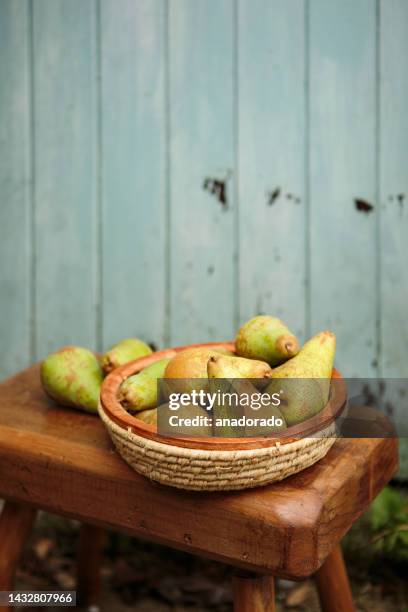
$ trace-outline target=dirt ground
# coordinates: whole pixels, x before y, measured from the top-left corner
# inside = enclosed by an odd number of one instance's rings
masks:
[[[102,570],[103,592],[101,603],[101,612],[228,612],[232,610],[231,569],[221,564],[197,558],[187,554],[136,540],[117,534],[110,534],[106,546]],[[29,590],[62,589],[75,590],[76,550],[79,526],[76,522],[43,513],[37,522],[35,530],[27,547],[18,575],[17,587]],[[396,572],[388,567],[372,569],[348,559],[347,563],[352,584],[352,588],[358,612],[408,612],[408,597],[403,574]],[[301,583],[277,581],[277,612],[292,611],[318,612],[320,608],[313,582],[309,580]],[[54,610],[63,608],[26,608],[21,610]]]

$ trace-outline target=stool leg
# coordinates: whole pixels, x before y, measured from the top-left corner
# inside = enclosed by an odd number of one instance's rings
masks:
[[[340,546],[339,544],[328,557],[320,569],[315,575],[315,579],[318,591],[322,612],[354,612],[355,608],[353,602],[351,590]]]
[[[267,575],[260,575],[248,573],[243,573],[233,576],[233,590],[234,612],[275,612],[275,595],[274,580],[273,576]]]
[[[31,531],[36,515],[36,510],[28,506],[18,504],[14,502],[6,501],[0,516],[0,590],[13,590],[15,575],[25,543]]]
[[[99,603],[101,587],[100,570],[103,549],[105,544],[107,534],[106,530],[92,525],[83,524],[80,531],[77,572],[77,605],[87,608],[93,606],[97,606]]]

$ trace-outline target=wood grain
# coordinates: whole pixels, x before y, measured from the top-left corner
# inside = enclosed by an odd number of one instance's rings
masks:
[[[356,3],[351,0],[317,0],[310,3],[309,26],[310,68],[310,228],[310,298],[311,334],[323,329],[333,330],[339,340],[336,358],[343,366],[343,375],[347,377],[373,377],[377,376],[376,281],[376,217],[378,213],[375,198],[375,133],[376,37],[375,2],[364,0]],[[372,212],[361,212],[356,209],[355,199],[365,200],[373,206]]]
[[[96,138],[96,62],[95,58],[96,38],[94,6],[93,2],[54,0],[39,0],[32,3],[33,13],[34,118],[35,124],[35,182],[34,186],[36,247],[35,261],[36,271],[36,303],[37,359],[63,345],[78,344],[96,349],[96,278],[94,274],[96,267]]]
[[[88,609],[93,606],[98,606],[101,592],[101,576],[100,572],[103,555],[103,549],[107,541],[107,534],[106,530],[93,525],[83,524],[80,530],[77,570],[77,604],[84,609]]]
[[[218,4],[183,0],[132,0],[91,2],[55,0],[2,0],[0,7],[0,157],[0,256],[3,264],[0,275],[0,338],[3,349],[0,361],[0,376],[8,375],[61,344],[78,343],[92,347],[104,337],[104,348],[112,341],[135,333],[164,346],[163,337],[173,332],[172,344],[233,336],[238,321],[262,311],[283,316],[300,337],[329,326],[338,334],[338,363],[344,375],[406,377],[406,309],[408,281],[406,268],[407,200],[407,76],[399,62],[407,53],[407,3],[403,0],[332,0],[291,0],[228,0]],[[225,181],[228,209],[203,185],[206,178]],[[402,421],[405,407],[397,395],[386,399],[387,409]],[[374,208],[357,211],[354,199],[361,199]],[[404,473],[408,474],[408,445],[403,441]]]
[[[234,233],[235,197],[234,180],[234,3],[230,0],[216,3],[175,0],[169,3],[168,26],[169,88],[170,234],[171,293],[170,298],[170,345],[198,342],[216,341],[221,338],[234,336],[234,297],[236,277]],[[223,194],[216,189],[215,181],[221,181]]]
[[[31,146],[30,64],[29,59],[30,35],[29,2],[25,1],[3,0],[0,4],[0,189],[1,198],[0,209],[0,258],[2,262],[0,280],[0,342],[3,347],[7,347],[0,360],[0,379],[28,365],[31,355],[31,337],[30,320],[32,313],[30,271],[30,259],[32,255],[31,230]]]
[[[233,590],[234,612],[275,612],[275,595],[274,578],[271,576],[262,576],[251,574],[242,574],[236,574],[233,578]]]
[[[350,586],[340,546],[339,544],[333,550],[315,576],[322,612],[354,612],[355,610]]]
[[[239,0],[238,5],[237,29],[238,75],[238,138],[237,143],[239,214],[239,232],[240,318],[241,323],[257,314],[273,314],[284,319],[298,337],[303,340],[306,332],[305,305],[306,288],[305,284],[307,261],[305,251],[307,203],[305,189],[306,176],[305,159],[306,105],[305,89],[306,67],[305,44],[305,2],[301,0]]]
[[[19,504],[11,501],[7,501],[4,506],[0,516],[0,590],[13,590],[15,574],[26,541],[30,534],[36,515],[36,511],[33,507]]]
[[[408,69],[401,67],[401,59],[408,56],[408,3],[403,0],[384,1],[380,1],[379,59],[379,72],[381,78],[378,84],[380,113],[379,120],[379,155],[380,175],[379,179],[380,215],[378,220],[379,238],[379,285],[378,290],[381,310],[380,331],[380,373],[385,378],[408,379],[408,361],[406,357],[406,348],[408,344],[408,328],[406,324],[406,315],[408,299],[408,245],[407,241],[408,229],[408,121],[405,102],[408,95]],[[406,381],[402,380],[385,386],[384,405],[402,427],[406,421],[406,401],[401,401],[406,390]],[[408,478],[408,439],[402,436],[400,443],[401,477]]]
[[[180,491],[155,484],[132,471],[114,451],[103,425],[97,417],[58,407],[46,398],[40,386],[37,365],[0,384],[0,496],[33,504],[44,509],[76,518],[85,522],[118,530],[143,538],[220,560],[242,568],[300,578],[311,574],[318,569],[336,544],[395,472],[397,467],[397,439],[338,440],[323,460],[305,471],[274,485],[240,492],[206,494]]]
[[[165,2],[161,0],[121,0],[119,6],[116,0],[102,0],[100,12],[101,22],[100,40],[101,66],[101,112],[103,119],[101,126],[102,220],[102,232],[103,344],[105,348],[123,338],[135,336],[160,346],[164,345],[165,323],[166,255],[166,180],[167,149],[166,134],[165,63],[166,46],[165,31]]]

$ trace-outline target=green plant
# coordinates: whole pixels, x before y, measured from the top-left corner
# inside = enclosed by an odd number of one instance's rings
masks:
[[[390,557],[398,561],[408,561],[408,497],[401,491],[387,486],[377,497],[372,504],[369,513],[369,519],[372,533],[370,544],[375,554],[379,554],[383,556]]]

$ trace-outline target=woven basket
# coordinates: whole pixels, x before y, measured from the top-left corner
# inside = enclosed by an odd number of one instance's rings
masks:
[[[116,398],[121,382],[158,359],[174,356],[179,351],[188,347],[179,347],[158,352],[146,358],[139,359],[113,371],[103,383],[99,408],[99,414],[107,429],[118,452],[133,469],[154,481],[182,489],[207,491],[243,489],[260,486],[283,479],[312,465],[325,456],[335,441],[336,428],[335,419],[345,408],[347,396],[344,381],[334,369],[335,389],[334,396],[322,412],[305,422],[290,428],[283,434],[268,438],[165,438],[159,435],[155,428],[128,414]],[[233,350],[234,345],[230,343],[199,345]]]

